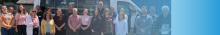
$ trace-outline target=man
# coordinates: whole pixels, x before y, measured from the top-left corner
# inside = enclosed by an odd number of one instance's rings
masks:
[[[151,6],[150,11],[150,17],[151,15],[153,19],[153,23],[152,30],[151,31],[152,35],[156,35],[156,31],[157,32],[155,28],[155,22],[158,16],[155,14],[155,6]]]
[[[134,23],[137,17],[138,16],[140,16],[136,13],[137,11],[137,10],[136,6],[133,6],[132,10],[132,14],[128,15],[128,29],[129,31],[127,32],[131,33],[128,35],[134,35],[135,34],[135,30],[136,30],[134,26],[135,23]]]
[[[72,32],[70,31],[72,31],[69,27],[68,25],[70,24],[68,22],[69,16],[73,14],[72,12],[73,10],[72,9],[72,5],[70,3],[68,6],[68,10],[65,14],[66,20],[67,18],[66,25],[66,35],[71,35]]]
[[[81,23],[81,18],[78,14],[77,16],[77,12],[78,12],[76,8],[73,8],[73,14],[69,16],[69,18],[68,23],[71,30],[69,34],[67,35],[79,35],[79,33],[82,21]]]
[[[144,5],[141,9],[141,11],[142,15],[137,17],[137,18],[135,22],[136,31],[136,35],[151,35],[151,29],[153,22],[153,20],[151,16],[147,15],[147,11],[145,6]]]
[[[117,13],[113,10],[115,9],[114,6],[111,6],[111,14],[113,17],[114,20],[117,16]]]
[[[98,10],[100,14],[100,17],[104,16],[103,12],[104,10],[103,6],[103,2],[101,0],[98,5]]]
[[[42,22],[44,12],[41,10],[40,11],[40,6],[38,4],[36,7],[37,14],[39,21],[39,26],[41,26],[41,20]],[[33,30],[33,34],[37,34],[35,35],[40,34],[40,28],[36,28]],[[38,32],[38,33],[35,32],[39,31]]]
[[[158,32],[159,30],[158,35],[171,35],[171,14],[169,12],[169,7],[165,5],[165,6],[162,7],[162,12],[164,13],[160,15],[157,20],[155,24],[156,27],[155,27]]]

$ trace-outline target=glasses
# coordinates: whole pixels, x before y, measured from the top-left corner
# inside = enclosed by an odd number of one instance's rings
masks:
[[[37,11],[33,11],[31,12],[35,12]]]

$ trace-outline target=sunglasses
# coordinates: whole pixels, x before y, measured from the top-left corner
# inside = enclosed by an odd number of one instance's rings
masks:
[[[33,11],[31,12],[35,12],[37,11]]]

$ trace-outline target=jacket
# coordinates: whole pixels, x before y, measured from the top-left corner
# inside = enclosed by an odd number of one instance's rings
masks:
[[[42,19],[41,24],[41,33],[47,34],[46,33],[46,20],[44,19]],[[50,22],[50,32],[51,34],[55,33],[55,24],[53,19],[51,19]]]
[[[15,20],[13,14],[9,13],[10,16],[8,21],[7,17],[2,13],[0,13],[0,26],[4,28],[7,28],[8,25],[14,26],[15,22]]]

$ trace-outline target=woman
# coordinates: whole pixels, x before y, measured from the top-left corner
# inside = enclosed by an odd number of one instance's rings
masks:
[[[43,17],[42,21],[41,22],[41,31],[42,35],[55,35],[55,26],[53,18],[51,13],[46,12]]]
[[[9,8],[9,13],[13,14],[13,16],[15,16],[14,12],[14,8],[13,7],[9,7],[10,9]]]
[[[1,31],[1,35],[14,35],[14,29],[13,26],[14,28],[14,23],[15,23],[13,14],[9,13],[8,12],[7,7],[4,5],[3,4],[1,8],[2,8],[0,15],[0,21]]]
[[[26,20],[23,19],[27,19],[25,18],[29,15],[28,14],[24,8],[23,5],[19,5],[18,10],[18,12],[17,12],[15,17],[16,23],[17,26],[15,27],[17,27],[16,30],[17,32],[18,30],[18,35],[23,35],[21,34],[26,35]]]
[[[64,27],[66,23],[65,17],[62,15],[62,13],[61,9],[58,9],[57,12],[56,16],[53,17],[53,18],[55,22],[56,33],[54,34],[59,35],[65,35],[65,31],[66,31],[64,28]]]
[[[127,28],[128,24],[127,26],[127,20],[126,22],[124,15],[126,15],[122,12],[120,12],[118,18],[120,19],[116,19],[114,22],[115,26],[116,24],[115,31],[116,35],[124,35],[128,34],[128,26]]]
[[[52,13],[51,10],[50,6],[49,8],[48,6],[45,11],[46,12]]]
[[[97,8],[93,14],[92,20],[91,23],[91,31],[92,31],[91,35],[101,35],[100,30],[100,24],[101,18],[99,14],[98,10]]]
[[[36,12],[37,14],[36,9],[31,9],[30,11],[30,15],[27,16],[26,21],[27,28],[26,32],[27,30],[27,35],[34,35],[32,34],[37,35],[39,33],[33,33],[33,27],[35,29],[36,27],[38,31],[39,23],[39,21],[37,15],[36,16]]]
[[[80,35],[91,35],[90,24],[92,23],[90,22],[91,20],[90,16],[86,15],[88,14],[88,9],[84,9],[84,16],[80,18],[83,18],[81,19],[82,23],[81,26]]]
[[[101,32],[101,35],[113,35],[114,34],[113,31],[113,26],[112,17],[109,15],[110,11],[107,7],[103,12],[105,14],[101,19],[101,24],[100,28]]]

